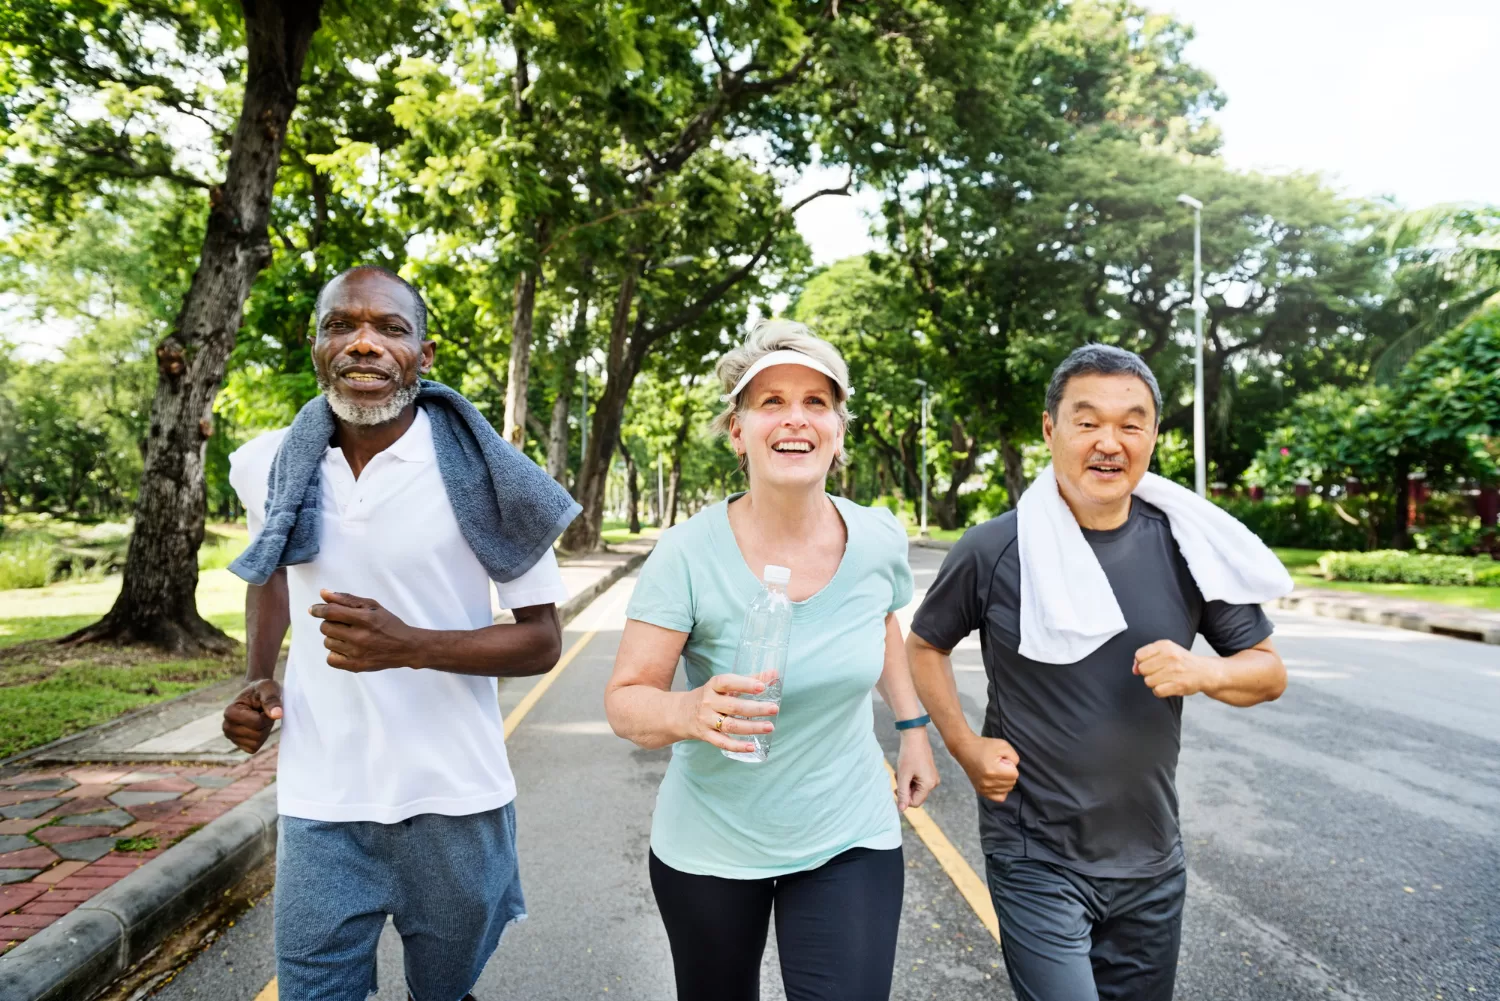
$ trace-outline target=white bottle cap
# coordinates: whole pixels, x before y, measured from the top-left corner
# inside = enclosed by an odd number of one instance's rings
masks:
[[[771,583],[783,585],[789,583],[791,572],[789,568],[775,565],[766,565],[763,572],[763,580],[767,583]]]

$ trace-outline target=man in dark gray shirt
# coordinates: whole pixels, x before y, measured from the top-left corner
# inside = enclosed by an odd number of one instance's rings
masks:
[[[1039,663],[1020,655],[1021,570],[1015,510],[968,531],[949,555],[914,619],[908,649],[919,694],[950,749],[979,792],[981,834],[1009,977],[1019,1001],[1167,1001],[1173,993],[1186,881],[1175,785],[1183,698],[1197,693],[1242,707],[1277,698],[1285,687],[1285,668],[1269,640],[1273,627],[1259,606],[1204,601],[1162,511],[1131,495],[1147,470],[1157,435],[1160,395],[1154,376],[1140,357],[1117,348],[1093,344],[1077,350],[1053,374],[1042,423],[1059,489],[1110,583],[1127,627],[1076,664]],[[948,652],[974,630],[978,630],[989,684],[983,735],[974,735],[959,705]],[[1189,651],[1201,633],[1219,656],[1198,656]]]

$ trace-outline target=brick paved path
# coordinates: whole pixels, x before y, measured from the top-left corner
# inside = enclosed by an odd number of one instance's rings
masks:
[[[172,844],[258,792],[274,779],[277,753],[274,749],[234,766],[102,765],[38,768],[0,780],[0,955],[156,856]],[[137,847],[156,841],[150,850],[120,851],[118,840],[140,838]]]

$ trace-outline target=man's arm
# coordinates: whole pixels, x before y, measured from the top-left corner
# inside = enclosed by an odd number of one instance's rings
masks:
[[[286,568],[280,568],[262,585],[248,585],[246,592],[247,665],[246,686],[224,712],[223,733],[239,748],[253,754],[263,745],[277,719],[282,717],[281,691],[274,675],[282,644],[290,624],[290,614]]]
[[[1170,640],[1159,641],[1142,648],[1136,653],[1134,670],[1158,697],[1187,696],[1199,693],[1233,706],[1248,707],[1280,698],[1287,685],[1286,667],[1269,638],[1250,648],[1226,657],[1197,655]]]
[[[429,630],[412,627],[371,599],[322,590],[323,603],[312,606],[310,613],[321,620],[329,666],[357,673],[400,667],[425,668],[460,674],[491,677],[521,677],[547,673],[560,658],[562,630],[554,603],[513,609],[515,623],[485,626],[474,630]]]
[[[996,802],[1003,802],[1018,780],[1019,756],[1006,740],[981,737],[974,733],[963,713],[952,668],[950,651],[933,646],[913,630],[908,635],[906,646],[912,680],[922,704],[938,729],[949,751],[964,769],[978,793]]]

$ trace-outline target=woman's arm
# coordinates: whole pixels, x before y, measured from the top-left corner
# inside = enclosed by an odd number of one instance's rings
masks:
[[[758,693],[765,689],[762,683],[748,676],[716,675],[701,687],[684,693],[669,690],[688,634],[629,618],[623,632],[614,669],[605,694],[606,716],[616,734],[650,750],[688,739],[698,739],[728,751],[754,751],[754,745],[732,736],[772,732],[773,724],[732,717],[776,715],[777,707],[766,703],[735,699],[733,692]]]
[[[910,806],[920,806],[927,796],[940,783],[926,726],[900,731],[900,749],[897,772],[897,791],[898,808],[904,810]],[[894,613],[888,613],[885,622],[886,633],[884,667],[876,688],[898,721],[915,718],[925,714],[912,680],[898,620]]]

